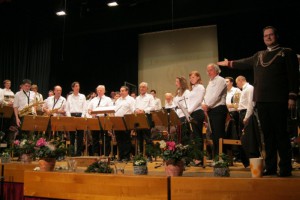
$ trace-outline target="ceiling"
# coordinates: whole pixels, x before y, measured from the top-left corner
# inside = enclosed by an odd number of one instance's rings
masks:
[[[137,28],[142,29],[144,28],[157,30],[162,29],[162,30],[175,28],[183,24],[188,24],[195,21],[202,22],[217,19],[221,19],[226,16],[235,16],[239,14],[256,13],[260,13],[266,10],[279,9],[283,7],[293,7],[300,4],[293,0],[286,0],[276,4],[272,1],[268,0],[254,1],[255,0],[234,1],[230,0],[224,1],[180,0],[118,0],[120,6],[116,7],[109,7],[106,5],[108,0],[0,0],[0,7],[1,15],[17,17],[24,17],[41,24],[46,24],[55,29],[64,22],[66,34],[85,34],[89,33],[114,31]],[[56,16],[55,13],[59,7],[67,7],[67,16],[63,17]]]

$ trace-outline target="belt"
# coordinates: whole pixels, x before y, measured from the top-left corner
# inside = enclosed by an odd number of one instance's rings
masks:
[[[76,117],[81,117],[82,115],[82,113],[76,112],[75,113],[71,113],[70,112],[71,116]]]

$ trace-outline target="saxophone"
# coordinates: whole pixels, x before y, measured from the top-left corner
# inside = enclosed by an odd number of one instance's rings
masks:
[[[32,109],[33,107],[44,104],[44,101],[37,101],[34,103],[30,104],[26,106],[21,110],[19,112],[19,116],[22,117],[26,115],[28,115],[33,114]]]
[[[64,101],[65,100],[63,100],[59,108],[57,108],[50,110],[49,114],[48,114],[45,112],[43,116],[51,116],[56,113],[58,113],[58,111],[62,108]]]

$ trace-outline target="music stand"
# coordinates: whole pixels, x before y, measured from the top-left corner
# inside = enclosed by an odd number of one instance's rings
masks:
[[[76,131],[76,124],[74,122],[74,117],[60,116],[52,116],[51,119],[51,129],[53,132],[60,131],[66,132],[69,131]]]
[[[0,111],[1,123],[1,131],[3,131],[3,119],[6,118],[11,118],[14,111],[13,107],[9,106],[6,106],[2,104],[0,107]]]
[[[84,155],[87,156],[88,154],[88,141],[87,132],[90,131],[100,130],[100,126],[99,121],[97,118],[88,118],[76,117],[75,119],[74,117],[74,122],[76,125],[76,130],[82,130],[84,131],[85,143],[85,148]]]
[[[124,115],[125,122],[128,130],[135,130],[135,131],[137,134],[137,130],[146,129],[150,129],[150,126],[148,122],[147,116],[144,114],[128,114]],[[135,155],[137,155],[138,151],[137,136],[138,135],[136,135],[135,142]]]
[[[26,115],[24,118],[23,122],[21,126],[21,130],[24,131],[46,131],[48,126],[49,120],[51,118],[44,116]]]

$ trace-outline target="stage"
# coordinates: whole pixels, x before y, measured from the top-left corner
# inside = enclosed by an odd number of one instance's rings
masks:
[[[299,164],[295,163],[296,169],[292,171],[293,176],[288,178],[279,178],[276,176],[272,176],[260,178],[251,178],[250,168],[244,168],[239,162],[230,167],[230,177],[223,178],[213,177],[213,171],[212,167],[186,167],[182,177],[168,177],[165,175],[164,168],[161,161],[153,162],[148,164],[149,171],[149,175],[134,175],[133,172],[132,162],[126,165],[124,175],[106,174],[96,174],[84,173],[86,166],[94,161],[98,157],[77,157],[78,166],[76,172],[68,172],[66,161],[60,161],[56,163],[56,170],[53,172],[44,172],[34,171],[33,169],[38,166],[36,161],[30,164],[23,164],[15,162],[4,164],[4,184],[11,184],[10,189],[15,184],[15,190],[5,190],[6,195],[11,191],[15,191],[14,195],[18,187],[24,195],[26,199],[44,198],[61,199],[143,199],[164,199],[168,200],[173,199],[179,200],[186,199],[190,200],[197,199],[264,199],[300,199],[300,175]]]

